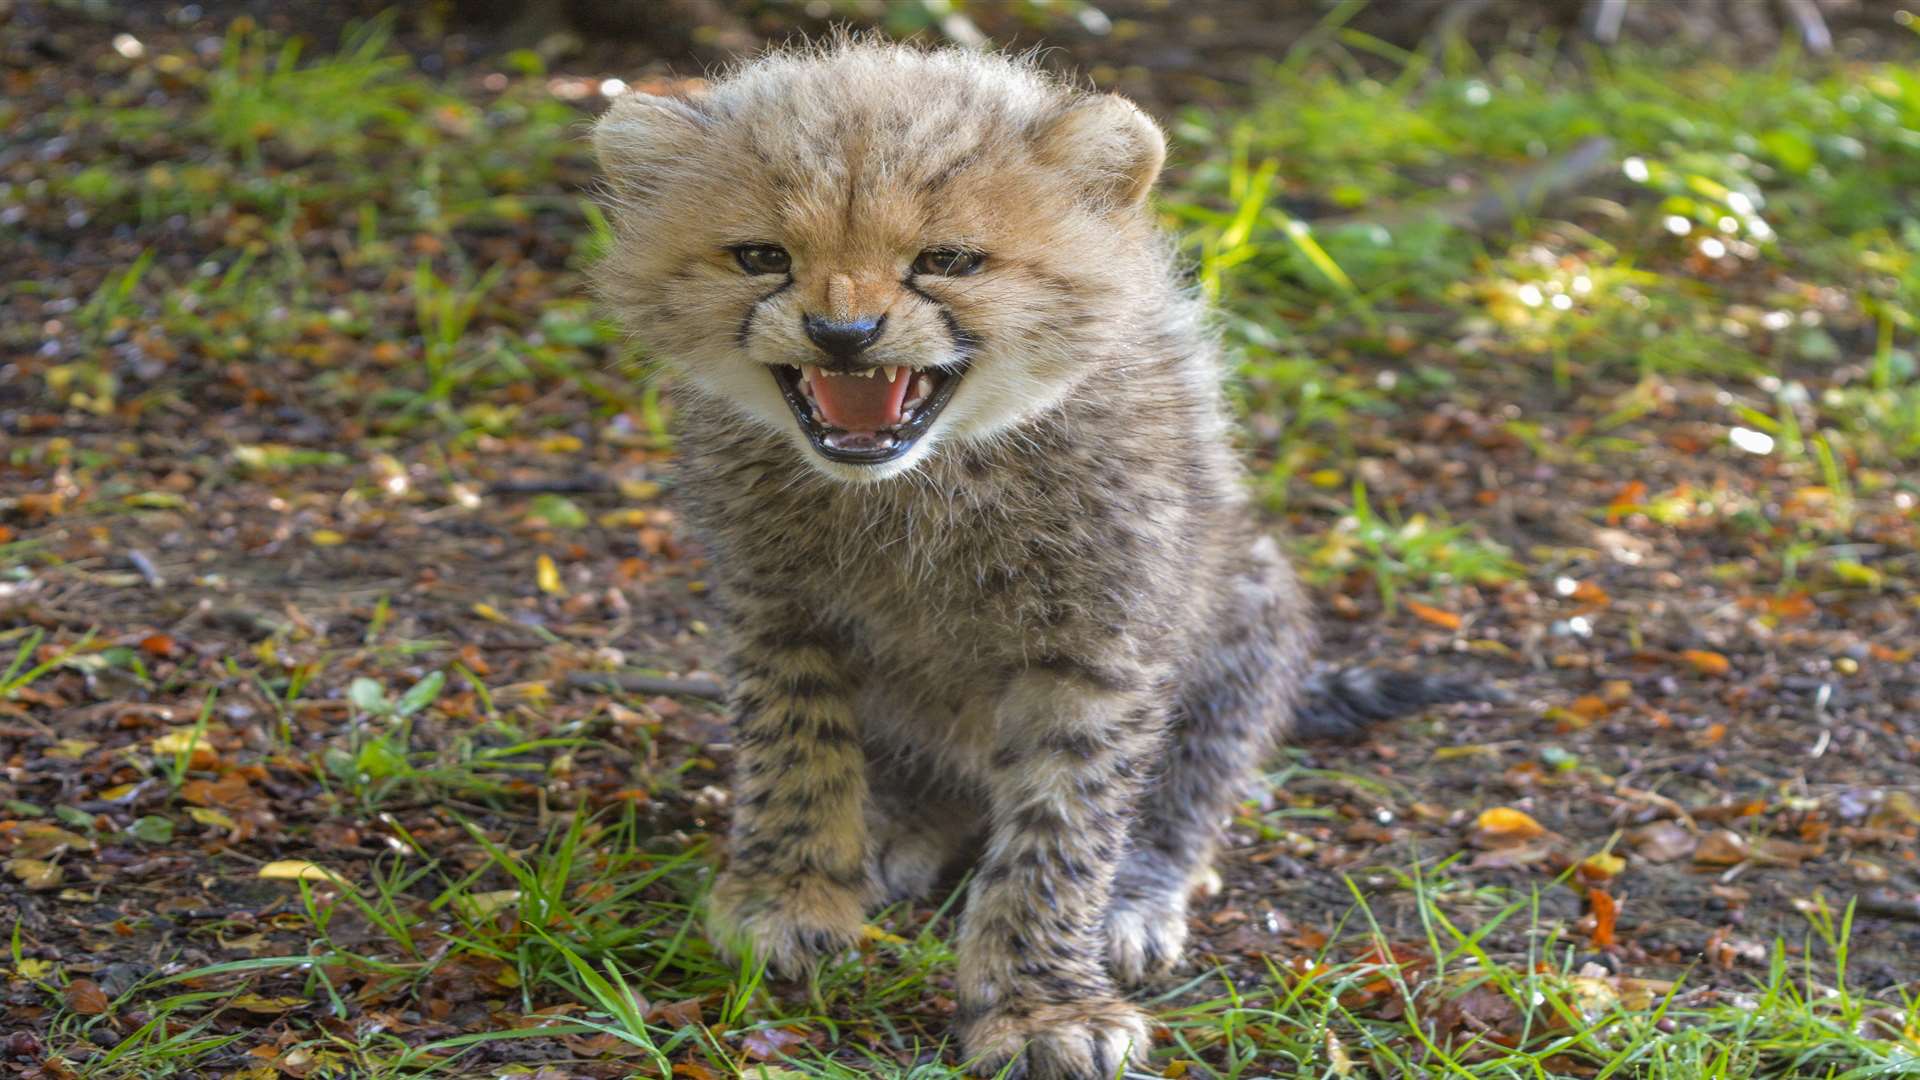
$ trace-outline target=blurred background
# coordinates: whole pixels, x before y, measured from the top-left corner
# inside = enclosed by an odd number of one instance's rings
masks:
[[[1223,896],[1195,916],[1196,968],[1153,995],[1167,1075],[1642,1076],[1907,1075],[1920,1029],[1920,537],[1920,22],[1904,0],[1197,0],[1134,2],[924,0],[215,3],[0,0],[0,926],[13,926],[0,1066],[36,1076],[739,1075],[951,1075],[949,915],[927,907],[882,913],[864,947],[805,988],[763,986],[712,957],[693,914],[726,822],[726,761],[705,554],[675,516],[671,388],[591,302],[583,280],[608,239],[583,135],[612,95],[686,88],[756,51],[843,25],[931,45],[1037,50],[1041,64],[1140,100],[1173,141],[1158,210],[1220,314],[1249,482],[1312,588],[1329,655],[1475,669],[1517,689],[1511,708],[1397,724],[1354,746],[1289,748],[1235,824]]]

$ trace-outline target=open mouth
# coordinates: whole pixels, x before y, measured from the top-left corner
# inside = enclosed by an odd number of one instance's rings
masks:
[[[828,371],[813,365],[772,367],[774,378],[814,448],[829,460],[853,464],[881,464],[906,454],[927,431],[953,394],[966,368],[963,364],[949,368],[875,367],[849,371]]]

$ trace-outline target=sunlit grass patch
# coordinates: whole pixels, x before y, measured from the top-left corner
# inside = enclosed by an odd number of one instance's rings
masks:
[[[1854,64],[1812,73],[1791,57],[1744,69],[1625,48],[1582,57],[1502,53],[1483,62],[1455,52],[1404,54],[1344,33],[1326,35],[1273,68],[1250,111],[1226,114],[1188,113],[1175,131],[1199,155],[1181,171],[1167,206],[1188,230],[1201,285],[1228,305],[1228,342],[1253,357],[1277,349],[1310,355],[1392,321],[1455,343],[1446,360],[1464,366],[1516,361],[1550,372],[1563,390],[1595,378],[1664,376],[1740,386],[1789,371],[1832,381],[1822,396],[1863,452],[1884,460],[1911,459],[1916,225],[1903,193],[1920,183],[1920,82],[1898,64]],[[1549,168],[1556,157],[1600,135],[1611,140],[1617,170],[1563,194],[1540,220],[1532,207],[1513,207],[1510,228],[1490,235],[1457,223],[1462,200],[1497,191],[1514,170]],[[1886,339],[1873,358],[1846,365],[1847,323],[1885,326]]]
[[[1515,577],[1520,569],[1503,546],[1473,536],[1467,526],[1434,522],[1427,515],[1415,513],[1402,520],[1375,510],[1362,483],[1353,484],[1351,508],[1304,550],[1304,566],[1310,576],[1325,579],[1351,573],[1363,573],[1379,593],[1382,603],[1391,610],[1400,594],[1410,588],[1426,589],[1458,584],[1495,584]]]

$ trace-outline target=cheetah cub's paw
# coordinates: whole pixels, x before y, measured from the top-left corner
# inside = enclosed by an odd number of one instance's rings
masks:
[[[990,1012],[965,1026],[961,1034],[962,1048],[969,1058],[968,1067],[975,1076],[1004,1076],[1011,1080],[1112,1080],[1122,1067],[1143,1066],[1151,1043],[1147,1014],[1125,1002],[1113,999],[1092,1000],[1022,1007],[1017,1001]]]
[[[750,954],[765,961],[770,971],[785,978],[804,974],[819,957],[845,950],[858,940],[865,920],[860,894],[817,875],[765,876],[727,871],[718,878],[710,895],[708,917],[709,939],[730,958]]]
[[[926,828],[888,821],[869,821],[868,897],[876,907],[903,901],[922,899],[932,892],[948,864],[953,861],[954,842]]]
[[[1187,904],[1183,895],[1117,896],[1113,898],[1106,920],[1109,969],[1114,979],[1124,987],[1137,986],[1151,978],[1172,971],[1182,958],[1188,937]]]
[[[1193,872],[1183,891],[1170,895],[1150,886],[1136,890],[1126,888],[1124,881],[1111,900],[1106,922],[1109,968],[1115,980],[1125,987],[1137,986],[1155,976],[1166,974],[1178,966],[1183,958],[1189,933],[1187,920],[1190,901],[1215,897],[1223,890],[1222,878],[1211,865],[1203,865]]]

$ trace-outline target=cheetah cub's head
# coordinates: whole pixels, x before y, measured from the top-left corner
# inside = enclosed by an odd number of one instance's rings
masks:
[[[1145,204],[1164,157],[1164,139],[1155,124],[1125,99],[1074,89],[1015,59],[971,53],[845,42],[768,56],[689,96],[623,95],[597,123],[592,137],[606,177],[616,241],[598,284],[646,347],[671,367],[678,383],[731,417],[781,431],[811,464],[842,481],[878,480],[910,470],[945,440],[989,441],[1061,401],[1094,366],[1123,357],[1165,283],[1164,250]]]

